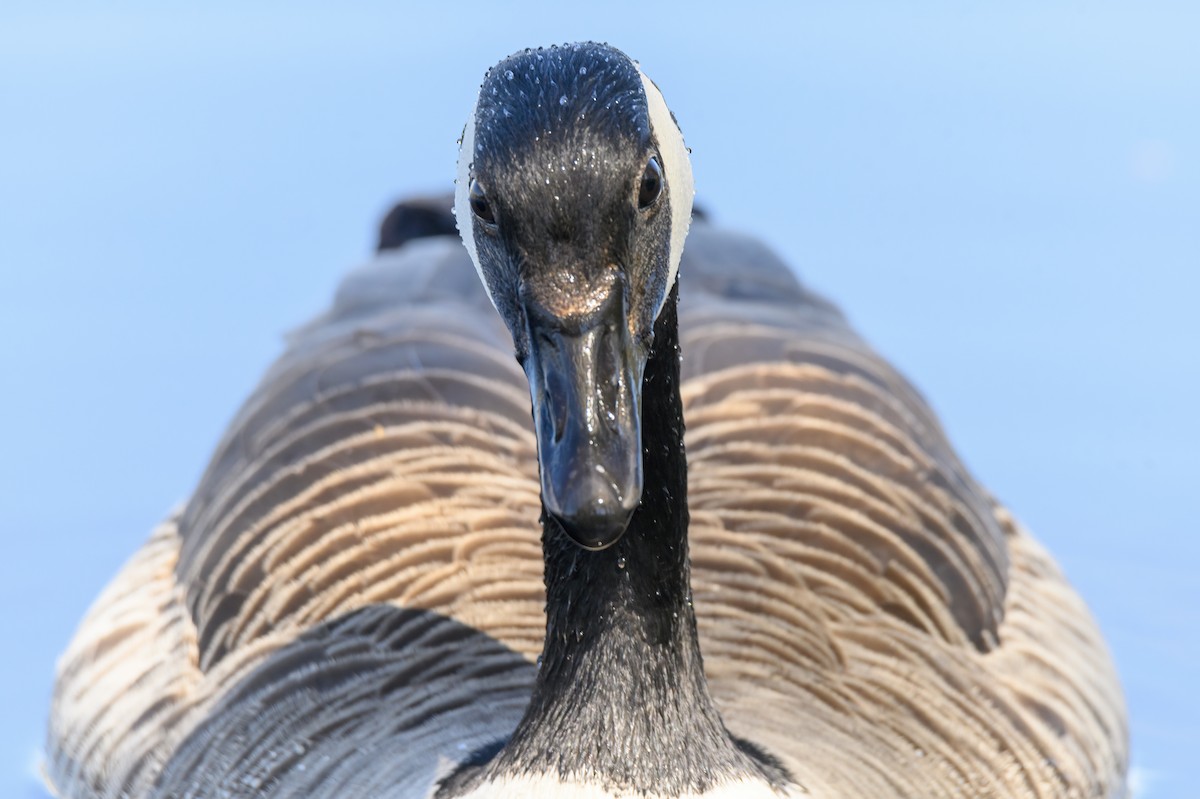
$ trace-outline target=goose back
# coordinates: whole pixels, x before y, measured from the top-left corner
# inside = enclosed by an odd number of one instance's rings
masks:
[[[516,726],[529,695],[544,631],[537,467],[526,380],[460,243],[439,236],[411,242],[346,278],[329,312],[298,331],[232,424],[191,500],[159,527],[94,605],[60,664],[48,749],[49,776],[63,795],[134,796],[425,796],[448,771],[500,742]],[[1123,706],[1108,655],[1088,612],[1047,555],[965,471],[921,396],[853,333],[837,309],[801,285],[780,260],[753,240],[695,223],[681,263],[680,318],[689,477],[694,599],[709,685],[730,731],[775,755],[812,796],[1120,796],[1126,757]]]

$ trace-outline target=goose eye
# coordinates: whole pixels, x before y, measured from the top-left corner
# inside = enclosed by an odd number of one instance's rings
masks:
[[[640,209],[646,209],[655,203],[662,193],[663,187],[663,181],[662,170],[656,157],[651,157],[647,163],[641,179],[638,194],[638,205]]]
[[[473,213],[484,223],[490,225],[496,224],[494,215],[487,197],[485,193],[477,180],[472,179],[469,189],[469,202]]]

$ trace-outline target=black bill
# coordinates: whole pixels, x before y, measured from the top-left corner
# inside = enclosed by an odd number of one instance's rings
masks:
[[[539,457],[543,505],[578,545],[593,550],[608,548],[620,538],[639,503],[642,489],[641,424],[639,406],[644,359],[630,340],[626,319],[624,293],[619,283],[597,311],[569,323],[527,307],[530,349],[524,365],[530,384]]]

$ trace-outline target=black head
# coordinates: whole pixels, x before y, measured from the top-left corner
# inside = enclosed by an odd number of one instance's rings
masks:
[[[656,87],[627,56],[606,45],[590,43],[526,51],[509,57],[488,72],[462,139],[455,206],[459,229],[493,301],[507,324],[530,383],[539,448],[543,502],[576,542],[588,548],[603,548],[618,540],[639,500],[642,486],[639,402],[643,370],[656,319],[674,281],[690,217],[693,192],[690,165],[681,134]]]

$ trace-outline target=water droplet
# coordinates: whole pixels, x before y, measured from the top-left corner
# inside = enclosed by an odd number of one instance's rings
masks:
[[[564,93],[559,99],[559,104],[564,106],[567,104],[568,100],[567,96]]]
[[[514,78],[514,74],[512,70],[506,70],[504,74],[505,74],[505,78],[509,80],[513,80]]]
[[[626,566],[627,562],[625,556],[619,556],[616,562],[617,568],[623,570]]]
[[[581,66],[579,70],[579,74],[582,75],[586,75],[587,73],[587,69],[585,66]]]

